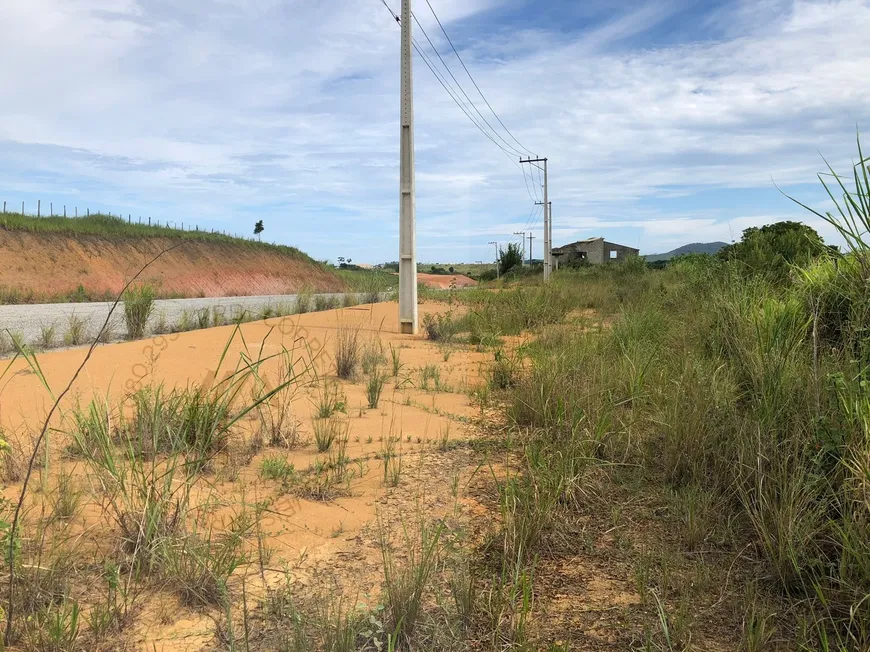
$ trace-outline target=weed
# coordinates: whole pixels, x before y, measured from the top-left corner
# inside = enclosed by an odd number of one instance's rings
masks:
[[[146,284],[129,287],[123,294],[124,316],[128,337],[132,339],[141,339],[145,334],[147,324],[153,312],[156,293],[154,287]]]
[[[440,522],[434,526],[420,524],[419,538],[407,542],[407,559],[400,564],[390,552],[391,546],[386,536],[384,527],[381,523],[381,546],[384,568],[385,605],[387,621],[384,626],[396,638],[406,641],[412,640],[422,614],[424,593],[428,585],[430,578],[440,561],[440,541],[444,526]]]
[[[368,379],[366,387],[366,394],[369,408],[374,409],[378,408],[382,391],[388,379],[388,375],[377,368],[371,373]]]
[[[80,610],[77,602],[65,599],[59,604],[52,604],[35,614],[33,618],[28,621],[23,636],[24,649],[28,652],[74,652],[79,649],[78,640],[80,629]]]
[[[364,374],[369,375],[373,373],[380,365],[386,362],[383,349],[383,345],[379,338],[373,338],[366,343],[362,348],[361,363],[362,370]]]
[[[392,369],[392,376],[398,378],[399,375],[404,365],[401,362],[401,352],[390,344],[391,361]]]
[[[427,391],[430,389],[430,381],[434,384],[434,388],[439,391],[442,387],[439,369],[434,365],[429,364],[424,366],[420,371],[420,388]]]
[[[342,432],[347,430],[347,424],[335,416],[315,420],[313,424],[314,436],[317,451],[322,453],[328,451],[331,447],[336,438],[340,436]]]
[[[204,329],[209,328],[211,321],[211,310],[208,306],[194,310],[193,321],[196,329]]]
[[[68,346],[78,346],[84,344],[88,338],[87,326],[89,322],[84,318],[79,316],[72,312],[67,319],[67,330],[64,336],[64,343]]]
[[[171,327],[169,326],[165,312],[161,311],[157,315],[152,328],[152,332],[156,335],[161,335],[166,334],[171,332]]]
[[[279,455],[272,455],[264,458],[261,463],[260,474],[264,479],[273,480],[287,480],[293,477],[295,473],[294,465],[288,461],[286,457]]]
[[[361,349],[360,334],[360,328],[343,324],[338,327],[335,351],[335,362],[337,377],[344,379],[348,379],[353,378],[360,360]]]
[[[314,307],[314,296],[313,289],[309,286],[304,286],[298,293],[296,297],[295,308],[295,313],[302,314],[310,312]]]
[[[259,378],[255,379],[255,392],[253,397],[257,405],[256,411],[259,421],[259,430],[260,436],[266,445],[287,448],[294,448],[300,445],[301,441],[299,425],[295,417],[293,405],[293,399],[295,395],[295,386],[292,382],[292,372],[285,360],[278,375],[278,389],[272,388]]]
[[[55,324],[48,325],[44,325],[40,326],[40,335],[38,341],[38,347],[44,350],[55,346],[57,337],[57,329]]]
[[[338,412],[346,413],[346,399],[338,382],[326,380],[323,383],[316,385],[314,404],[316,417],[320,419],[326,419]]]

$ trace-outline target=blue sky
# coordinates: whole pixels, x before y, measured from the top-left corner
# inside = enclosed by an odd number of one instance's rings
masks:
[[[263,218],[268,239],[297,246],[318,258],[379,262],[398,258],[398,29],[379,0],[219,0],[206,4],[189,0],[29,0],[0,6],[0,55],[7,63],[0,71],[0,201],[32,211],[37,202],[145,216],[247,234]],[[817,208],[829,207],[814,175],[823,168],[820,151],[838,168],[847,171],[855,152],[855,126],[870,129],[870,0],[623,0],[430,0],[497,114],[527,148],[550,159],[555,245],[597,235],[655,254],[689,242],[737,239],[744,228],[784,219],[806,220],[834,243],[833,230],[783,198],[772,182]],[[540,253],[542,229],[519,168],[469,122],[418,58],[415,62],[418,260],[430,262],[490,260],[493,240],[508,242],[515,231],[533,229]],[[472,99],[480,101],[422,0],[414,0],[415,13]]]

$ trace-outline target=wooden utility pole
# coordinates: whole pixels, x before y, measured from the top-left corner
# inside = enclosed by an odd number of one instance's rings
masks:
[[[411,0],[402,0],[400,56],[401,60],[400,123],[400,182],[399,285],[399,332],[405,334],[416,334],[418,325],[415,202],[414,112],[413,101],[412,33]]]

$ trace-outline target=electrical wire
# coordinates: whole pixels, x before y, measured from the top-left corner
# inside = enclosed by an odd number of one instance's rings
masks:
[[[432,5],[430,0],[425,0],[428,6],[444,35],[469,78],[486,104],[490,111],[502,127],[519,146],[523,150],[527,153],[536,157],[537,155],[522,144],[507,127],[495,111],[485,96],[463,60],[453,42],[447,33]]]
[[[487,130],[483,128],[461,101],[457,93],[452,88],[448,80],[443,74],[438,72],[436,64],[426,55],[416,39],[412,38],[413,46],[424,62],[451,98],[481,133],[497,146],[512,163],[522,171],[527,192],[532,201],[538,201],[537,185],[531,173],[527,173],[525,169],[516,159],[517,150],[508,150],[497,142]],[[427,35],[427,39],[441,61],[471,105],[474,106],[438,52]],[[395,21],[400,24],[400,17],[393,12],[386,0],[381,0],[383,4]],[[534,197],[530,191],[528,180],[531,180],[531,188],[534,192]],[[425,30],[420,26],[421,31],[426,34]],[[415,16],[414,20],[420,25]],[[493,129],[493,133],[498,134]]]
[[[497,138],[499,138],[514,156],[523,156],[524,152],[516,148],[506,141],[492,126],[468,95],[447,64],[425,29],[417,18],[412,12],[412,17],[442,64],[462,94],[481,119]]]

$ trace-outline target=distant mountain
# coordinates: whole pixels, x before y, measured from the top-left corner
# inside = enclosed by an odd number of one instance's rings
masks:
[[[706,254],[714,254],[727,245],[725,242],[714,242],[710,243],[692,243],[677,248],[669,252],[665,253],[645,256],[647,262],[665,261],[680,255],[693,253]]]

